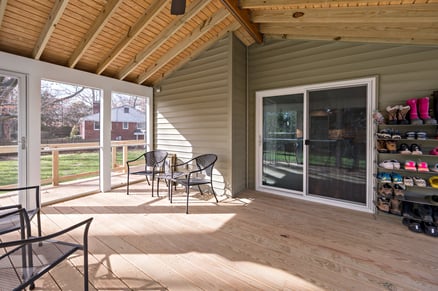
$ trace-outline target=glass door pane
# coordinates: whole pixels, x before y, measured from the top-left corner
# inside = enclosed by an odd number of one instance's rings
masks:
[[[361,85],[356,87],[317,90],[308,92],[309,108],[309,126],[308,157],[308,189],[309,195],[321,196],[327,198],[352,202],[366,205],[367,197],[366,176],[367,178],[366,168],[367,102],[367,85]]]
[[[263,97],[263,133],[262,178],[262,184],[279,188],[303,192],[303,148],[302,144],[303,132],[303,94],[294,94],[290,95],[269,97]]]
[[[22,177],[23,178],[19,179],[19,172],[20,158],[23,160],[25,156],[20,154],[22,150],[19,146],[19,141],[22,137],[25,138],[24,130],[20,130],[20,124],[26,124],[20,121],[19,122],[20,100],[26,96],[20,96],[20,94],[24,94],[24,90],[20,88],[24,85],[20,77],[14,76],[6,72],[0,72],[0,178],[0,186],[8,185],[9,186],[18,185],[21,181],[25,181],[25,173],[21,173]]]

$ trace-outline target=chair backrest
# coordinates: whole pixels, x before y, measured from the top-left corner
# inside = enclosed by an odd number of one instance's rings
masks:
[[[205,171],[207,175],[211,177],[212,175],[214,165],[217,160],[217,155],[213,154],[205,154],[195,157],[196,163],[199,169]]]
[[[146,162],[145,162],[147,167],[163,167],[168,154],[166,151],[160,150],[153,150],[155,151],[150,151],[145,153],[145,158]]]

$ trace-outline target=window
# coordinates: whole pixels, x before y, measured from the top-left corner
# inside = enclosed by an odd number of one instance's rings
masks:
[[[94,122],[94,130],[100,130],[100,122]]]
[[[129,113],[129,108],[127,107],[124,108],[124,113]]]
[[[123,129],[127,130],[128,128],[129,130],[129,123],[127,122],[123,122]]]

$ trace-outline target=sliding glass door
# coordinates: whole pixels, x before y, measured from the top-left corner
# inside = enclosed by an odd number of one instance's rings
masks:
[[[370,155],[372,146],[371,132],[372,122],[370,116],[375,104],[375,78],[320,84],[257,92],[257,164],[256,189],[282,195],[297,195],[305,199],[352,208],[371,209],[372,197],[372,159]]]
[[[290,94],[292,95],[276,96],[263,98],[263,117],[262,172],[262,183],[264,185],[297,191],[303,191],[303,102],[304,94]]]

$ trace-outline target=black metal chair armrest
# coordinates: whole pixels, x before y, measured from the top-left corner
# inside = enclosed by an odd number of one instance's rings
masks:
[[[35,281],[53,268],[65,259],[78,250],[82,250],[84,254],[84,290],[88,290],[88,236],[89,228],[93,218],[90,218],[81,222],[49,235],[37,237],[32,237],[24,239],[4,242],[0,242],[0,248],[8,248],[6,253],[0,256],[0,268],[5,276],[0,278],[0,290],[21,290],[29,286],[33,286]],[[82,243],[70,242],[64,240],[56,240],[61,236],[67,234],[80,227],[84,228],[82,235]],[[21,257],[21,260],[11,259],[18,256]]]

